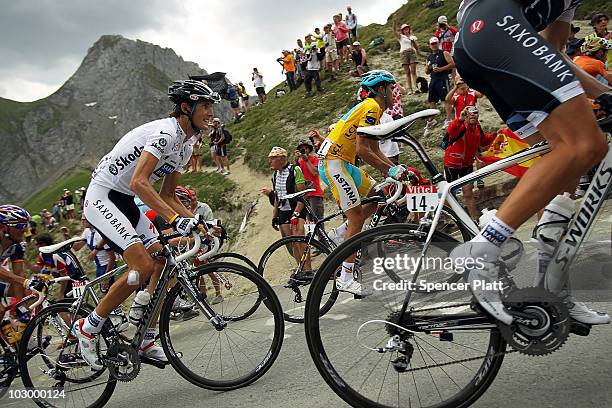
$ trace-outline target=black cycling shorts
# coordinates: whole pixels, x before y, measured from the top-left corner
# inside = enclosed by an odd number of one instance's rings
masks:
[[[537,131],[537,127],[552,111],[563,103],[583,93],[582,87],[561,55],[553,46],[540,36],[534,27],[529,22],[520,3],[514,0],[497,0],[493,1],[477,1],[464,11],[454,48],[454,59],[459,73],[469,86],[486,95],[509,128],[522,138],[529,136]]]

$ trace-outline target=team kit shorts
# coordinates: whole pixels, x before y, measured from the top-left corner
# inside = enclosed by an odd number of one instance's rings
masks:
[[[459,73],[469,86],[485,94],[510,129],[521,138],[525,138],[537,132],[537,127],[559,105],[585,92],[562,56],[553,46],[538,34],[538,29],[533,26],[543,24],[535,17],[547,16],[550,22],[565,14],[564,8],[551,9],[545,12],[535,12],[528,6],[514,0],[497,0],[495,1],[476,1],[464,10],[459,25],[459,30],[454,47],[453,56]],[[552,4],[548,1],[538,1],[536,5],[543,7]],[[562,5],[562,1],[552,5]]]
[[[100,234],[111,249],[122,255],[126,249],[135,244],[140,243],[147,248],[158,242],[158,232],[152,223],[134,202],[134,197],[91,182],[87,190],[84,205],[84,214],[87,220]]]
[[[341,210],[345,211],[360,205],[360,198],[366,197],[375,184],[375,180],[363,170],[343,160],[335,159],[321,159],[318,166],[318,170],[322,180],[330,189],[332,194]]]

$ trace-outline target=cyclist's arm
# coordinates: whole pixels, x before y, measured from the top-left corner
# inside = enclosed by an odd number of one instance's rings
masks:
[[[149,178],[155,169],[159,160],[152,154],[147,151],[143,151],[139,159],[130,183],[130,188],[147,206],[155,211],[160,216],[167,220],[171,219],[177,211],[163,200],[150,183]]]
[[[4,268],[0,267],[0,280],[5,281],[10,283],[14,283],[23,285],[26,279],[13,273],[10,271]]]
[[[175,192],[176,187],[180,178],[181,174],[180,172],[174,172],[164,178],[160,192],[160,196],[164,202],[168,205],[177,213],[181,216],[190,218],[194,216],[192,212],[187,209],[177,198]]]
[[[356,148],[356,153],[360,158],[384,174],[387,174],[389,169],[393,166],[392,162],[381,153],[376,139],[371,139],[357,135]]]

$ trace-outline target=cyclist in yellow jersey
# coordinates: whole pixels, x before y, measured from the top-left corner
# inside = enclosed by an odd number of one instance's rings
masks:
[[[345,230],[343,239],[347,239],[361,231],[366,218],[374,213],[375,205],[360,206],[360,198],[370,195],[375,182],[373,178],[355,165],[357,155],[364,161],[385,174],[400,180],[406,169],[402,166],[393,164],[379,149],[377,140],[364,137],[357,134],[357,128],[378,125],[384,109],[393,104],[392,88],[396,81],[392,74],[383,70],[374,70],[362,75],[361,86],[368,93],[368,97],[345,114],[336,124],[333,130],[319,148],[318,154],[320,158],[318,170],[322,179],[330,189],[336,201],[347,217],[347,222],[341,228]],[[341,275],[336,281],[336,285],[339,290],[361,295],[361,285],[353,277],[353,272],[355,255],[351,255],[343,264]]]

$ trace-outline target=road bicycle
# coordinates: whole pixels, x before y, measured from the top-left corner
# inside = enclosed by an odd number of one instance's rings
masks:
[[[306,304],[305,327],[308,347],[316,367],[326,382],[344,401],[356,407],[466,407],[474,403],[490,386],[499,370],[506,354],[517,353],[533,356],[547,355],[559,349],[571,333],[584,336],[589,334],[591,327],[571,319],[565,301],[569,268],[592,225],[612,185],[612,150],[609,149],[596,171],[580,207],[556,249],[546,274],[546,289],[530,287],[518,288],[511,274],[516,260],[513,256],[501,263],[501,290],[505,306],[515,319],[511,326],[504,325],[486,313],[472,298],[469,288],[460,286],[463,282],[449,282],[449,274],[455,274],[456,268],[428,268],[429,259],[444,259],[452,248],[436,239],[435,228],[429,228],[425,241],[419,241],[410,229],[400,224],[382,226],[360,233],[342,244],[324,260],[312,283]],[[335,271],[348,256],[365,247],[369,248],[391,240],[398,244],[397,249],[386,254],[388,259],[402,254],[415,261],[412,269],[401,270],[403,279],[399,286],[384,273],[377,273],[375,263],[362,264],[362,286],[374,288],[372,294],[360,301],[352,301],[338,308],[337,313],[347,317],[331,321],[320,317],[319,309],[326,301],[326,275]],[[550,152],[546,143],[540,143],[450,183],[439,181],[439,199],[432,225],[438,224],[444,205],[448,205],[467,228],[475,234],[476,226],[454,198],[451,192],[473,181]],[[357,130],[374,138],[391,139],[408,143],[427,164],[428,158],[423,148],[408,130],[415,118],[427,119],[438,113],[433,110],[426,110],[388,124]],[[447,284],[447,290],[420,294],[413,288],[423,284]],[[433,166],[428,166],[435,182],[442,179]]]
[[[96,284],[126,270],[125,265],[86,284],[83,289],[83,296],[73,303],[52,305],[41,311],[26,327],[19,347],[19,363],[24,386],[34,390],[53,389],[62,391],[65,397],[60,399],[33,398],[38,406],[64,406],[101,407],[110,399],[118,382],[129,382],[136,378],[143,363],[162,369],[169,364],[185,379],[202,388],[223,391],[239,388],[254,382],[268,371],[280,352],[284,334],[284,322],[280,305],[272,289],[260,275],[243,266],[224,262],[209,263],[194,269],[189,260],[198,253],[202,242],[199,234],[193,234],[193,247],[184,253],[176,256],[168,241],[181,235],[175,233],[159,236],[164,250],[152,255],[156,258],[164,258],[166,263],[146,311],[132,338],[117,330],[111,319],[107,320],[100,334],[97,351],[104,368],[93,372],[81,357],[76,339],[70,333],[71,324],[90,313],[98,302],[91,288]],[[138,352],[146,331],[159,311],[160,341],[169,363],[140,356]],[[202,316],[187,321],[173,322],[170,317],[175,299],[184,295],[196,304]],[[213,274],[224,284],[225,299],[222,303],[212,306],[208,301],[199,281]],[[213,237],[210,251],[198,257],[203,261],[219,249],[218,239]],[[46,340],[43,346],[32,348],[24,347],[33,337],[36,345],[42,335]],[[264,305],[246,316],[245,309],[252,308],[253,304]],[[69,241],[64,248],[59,243],[51,251],[61,251],[71,246]]]

